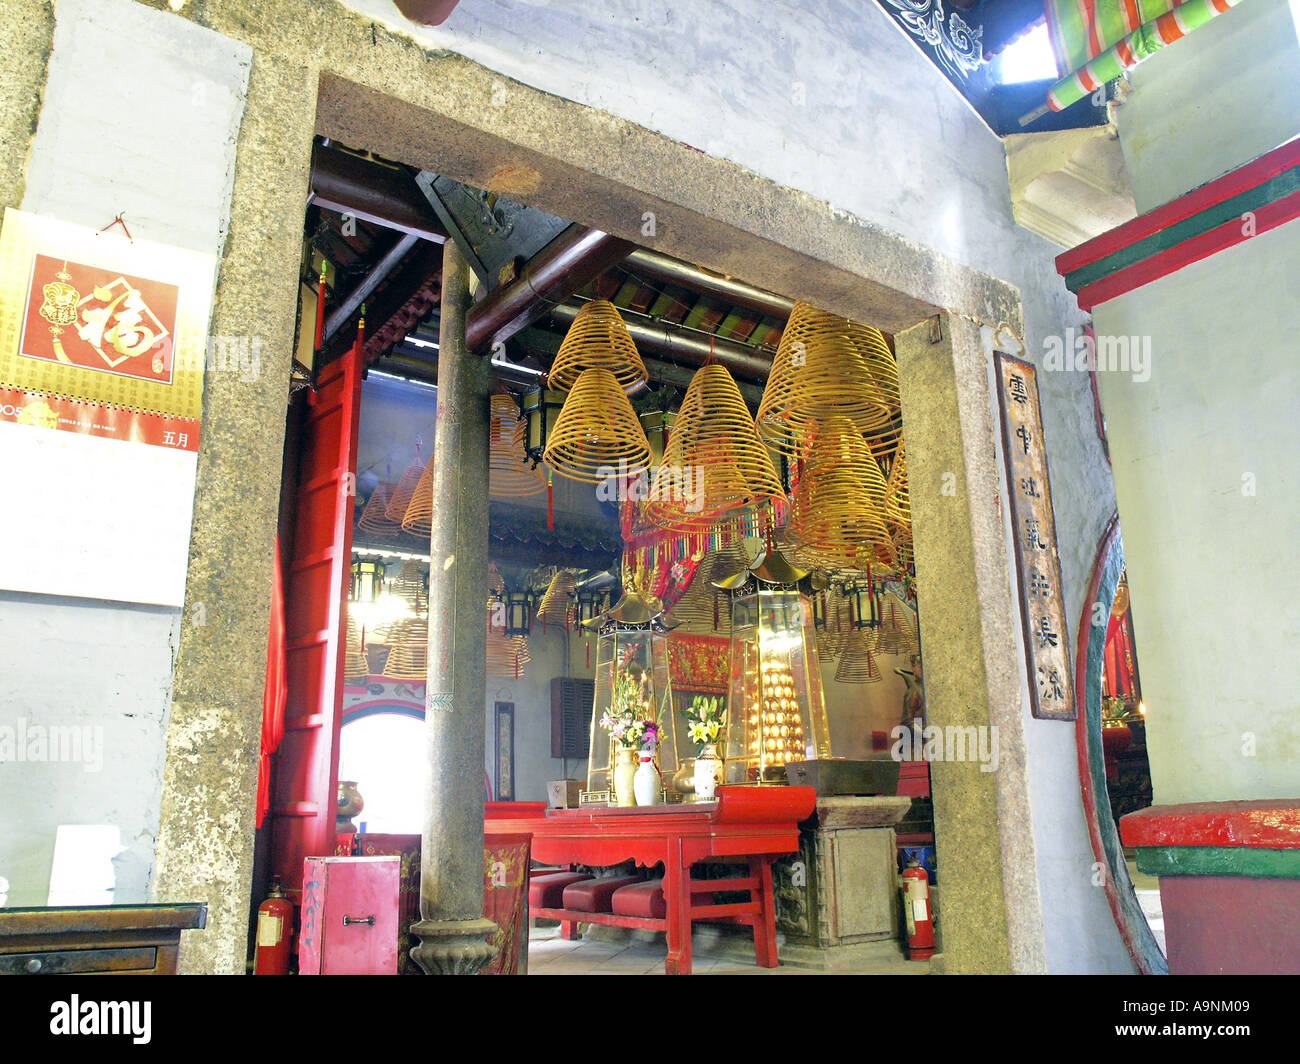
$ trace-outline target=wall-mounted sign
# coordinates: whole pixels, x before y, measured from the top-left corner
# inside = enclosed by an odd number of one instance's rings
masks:
[[[1002,436],[1030,692],[1032,714],[1035,718],[1072,721],[1076,716],[1058,550],[1035,366],[998,351],[995,355],[1002,426]]]
[[[215,257],[8,209],[0,239],[0,459],[11,504],[0,519],[0,588],[27,592],[174,606],[182,606],[190,536]]]

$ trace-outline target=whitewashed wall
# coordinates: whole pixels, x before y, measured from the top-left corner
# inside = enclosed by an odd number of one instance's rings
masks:
[[[21,209],[99,229],[122,212],[134,236],[219,255],[225,239],[237,137],[250,61],[248,48],[183,20],[127,0],[57,0],[55,40]],[[102,728],[104,764],[98,771],[59,763],[0,764],[0,875],[11,880],[10,905],[45,904],[56,825],[68,823],[116,825],[127,850],[118,860],[118,902],[149,901],[179,612],[133,605],[0,592],[0,652],[6,683],[0,697],[0,725],[12,725],[20,718],[46,725]],[[214,623],[219,623],[219,604],[206,604]],[[58,558],[36,558],[32,564],[57,566]]]

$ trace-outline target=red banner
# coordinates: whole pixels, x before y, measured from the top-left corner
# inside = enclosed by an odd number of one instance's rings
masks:
[[[135,411],[101,403],[59,397],[0,384],[0,422],[6,422],[194,452],[198,450],[200,422],[195,419]]]

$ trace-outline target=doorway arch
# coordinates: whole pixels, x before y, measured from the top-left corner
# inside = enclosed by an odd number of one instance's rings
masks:
[[[1113,515],[1102,537],[1079,623],[1075,691],[1077,709],[1076,738],[1082,801],[1092,849],[1109,905],[1126,948],[1142,974],[1168,974],[1167,961],[1142,912],[1124,857],[1119,834],[1109,804],[1101,727],[1101,684],[1107,625],[1094,623],[1099,616],[1108,619],[1125,564],[1118,514]]]

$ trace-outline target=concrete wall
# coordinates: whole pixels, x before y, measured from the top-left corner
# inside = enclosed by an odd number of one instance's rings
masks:
[[[1109,423],[1147,720],[1154,800],[1161,804],[1213,800],[1295,797],[1300,791],[1300,665],[1294,650],[1300,629],[1292,546],[1300,520],[1300,486],[1295,472],[1300,436],[1295,404],[1300,387],[1294,338],[1300,331],[1300,221],[1293,221],[1096,308],[1097,330],[1110,335],[1150,335],[1153,372],[1144,384],[1118,374],[1103,375],[1102,394]]]
[[[235,150],[249,61],[249,49],[209,31],[126,0],[59,0],[40,118],[28,162],[21,209],[99,229],[123,212],[134,236],[219,255],[226,235]],[[180,622],[179,611],[128,604],[0,593],[0,639],[7,682],[0,698],[0,725],[16,721],[102,729],[105,746],[102,770],[55,764],[0,765],[0,805],[7,821],[0,835],[0,874],[11,881],[10,904],[44,904],[56,826],[64,822],[118,826],[126,852],[118,860],[118,902],[149,901],[161,796],[165,740]],[[220,623],[219,603],[206,604],[212,623]],[[58,558],[35,558],[34,565],[58,565]]]
[[[1154,797],[1157,804],[1300,795],[1300,670],[1293,649],[1300,627],[1289,548],[1300,516],[1295,460],[1300,441],[1294,408],[1300,382],[1294,339],[1300,329],[1300,223],[1293,221],[1094,308],[1098,334],[1150,338],[1152,373],[1145,383],[1117,373],[1098,374],[1112,448],[1147,719]],[[1138,66],[1130,75],[1135,90],[1117,112],[1118,129],[1140,209],[1148,210],[1246,163],[1300,134],[1300,44],[1294,6],[1283,0],[1251,0]]]
[[[1161,50],[1128,73],[1134,91],[1116,113],[1116,126],[1139,213],[1144,213],[1271,150],[1300,133],[1300,40],[1297,36],[1297,7],[1286,0],[1252,0],[1238,5],[1174,45]]]
[[[543,4],[519,0],[492,0],[460,6],[441,29],[418,29],[401,19],[391,0],[347,0],[347,5],[428,45],[461,53],[511,78],[633,121],[741,166],[1018,287],[1023,304],[1027,358],[1040,359],[1046,338],[1085,320],[1052,267],[1059,248],[1013,224],[1003,146],[897,26],[873,4],[772,5],[756,0],[685,6],[661,0],[624,0],[596,5],[570,0]],[[1048,968],[1059,971],[1132,971],[1102,892],[1092,881],[1092,860],[1080,798],[1073,727],[1029,719],[1026,700],[1023,725],[1032,823],[1023,825],[1037,847]],[[1062,372],[1040,375],[1072,652],[1082,603],[1101,533],[1114,510],[1113,488],[1096,430],[1087,375]],[[787,294],[817,301],[821,293],[790,290]]]

